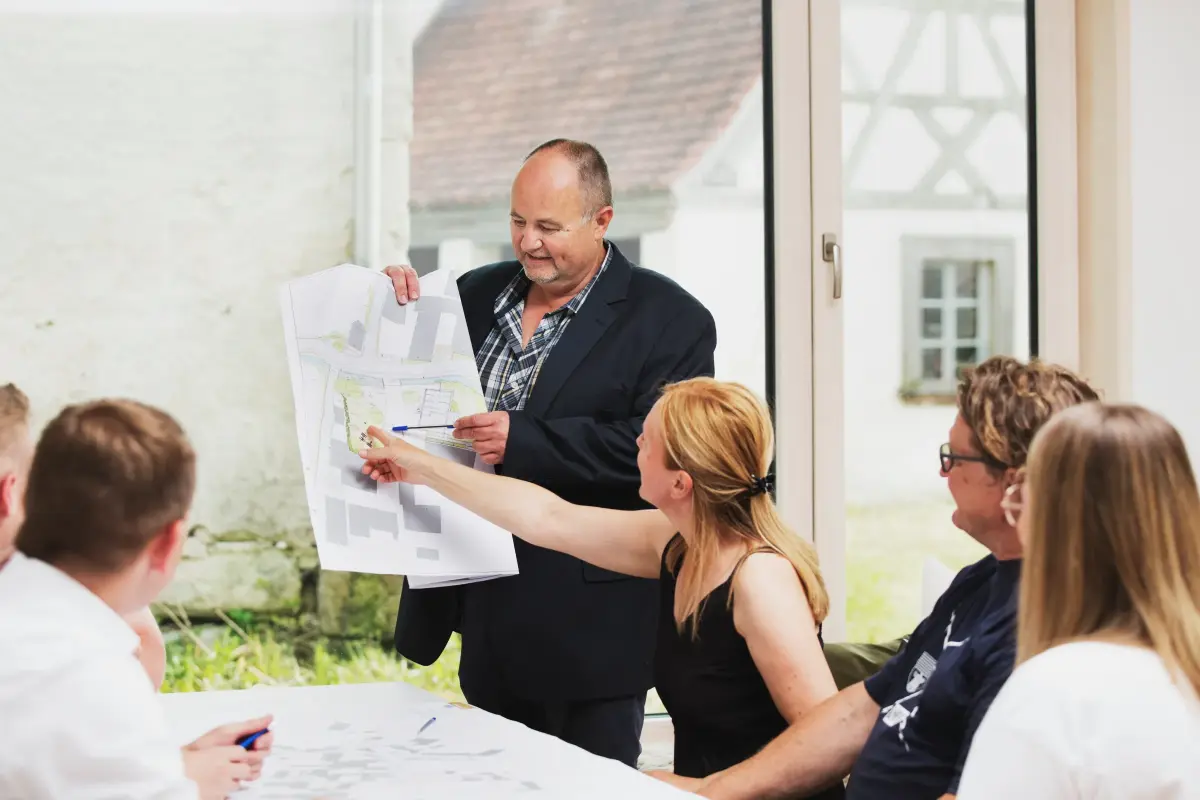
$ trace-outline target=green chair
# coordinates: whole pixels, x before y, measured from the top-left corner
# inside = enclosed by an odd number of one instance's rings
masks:
[[[824,650],[827,662],[839,691],[873,675],[881,669],[884,664],[899,652],[907,641],[907,636],[893,641],[876,644],[854,643],[840,643],[826,644]]]

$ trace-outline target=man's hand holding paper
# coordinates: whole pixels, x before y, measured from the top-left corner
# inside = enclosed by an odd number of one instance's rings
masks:
[[[494,411],[471,415],[461,418],[455,422],[454,438],[473,441],[474,450],[479,454],[483,462],[490,465],[503,463],[510,426],[509,414],[505,411]]]

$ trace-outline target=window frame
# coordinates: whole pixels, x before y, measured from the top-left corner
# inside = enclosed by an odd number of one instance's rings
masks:
[[[768,206],[776,314],[767,320],[776,334],[768,355],[772,366],[777,427],[778,497],[784,518],[816,546],[832,604],[824,629],[827,643],[844,639],[846,607],[844,477],[844,416],[841,308],[828,294],[832,265],[823,259],[822,234],[834,233],[842,243],[841,159],[829,159],[828,153],[841,153],[841,82],[821,79],[820,75],[841,75],[839,4],[765,0],[772,5],[775,50],[772,122],[774,141],[788,144],[766,154],[774,202]],[[1093,271],[1081,263],[1080,245],[1094,235],[1087,210],[1081,208],[1080,140],[1093,126],[1082,105],[1088,64],[1077,64],[1077,11],[1081,22],[1102,12],[1073,0],[1026,0],[1026,18],[1032,38],[1030,70],[1034,90],[1028,94],[1035,164],[1029,211],[1035,218],[1030,292],[1036,292],[1036,355],[1075,370],[1100,360],[1081,352],[1081,332],[1088,331],[1088,320],[1080,317],[1093,306],[1080,281]],[[1079,55],[1116,60],[1112,55],[1091,53],[1087,40],[1081,42]]]
[[[977,322],[983,329],[983,336],[977,330],[976,341],[984,340],[988,347],[977,356],[980,360],[994,354],[1011,352],[1013,344],[1014,287],[1017,250],[1016,240],[1004,237],[945,237],[906,235],[901,237],[902,267],[902,310],[903,394],[907,400],[911,394],[916,399],[953,397],[957,378],[953,362],[943,365],[943,376],[938,380],[927,380],[922,377],[922,351],[926,348],[921,329],[924,297],[922,291],[924,269],[929,261],[972,262],[990,264],[990,273],[985,290],[977,293],[977,305],[981,312]],[[943,336],[942,348],[954,349]],[[941,308],[947,310],[946,300],[954,299],[943,296]]]

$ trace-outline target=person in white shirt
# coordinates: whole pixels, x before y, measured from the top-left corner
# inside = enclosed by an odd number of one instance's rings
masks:
[[[1040,433],[1032,446],[1026,480],[1010,493],[1005,506],[1015,519],[1026,553],[1019,607],[1017,667],[980,725],[967,759],[958,794],[959,800],[1042,799],[1182,800],[1200,798],[1200,496],[1183,441],[1174,427],[1158,415],[1135,406],[1092,403],[1059,413]]]
[[[30,427],[29,400],[23,391],[13,383],[0,386],[0,569],[5,564],[15,549],[16,534],[24,517],[22,501],[23,489],[34,450]],[[146,607],[125,616],[125,620],[139,637],[137,655],[154,687],[161,687],[165,674],[165,643],[160,629],[150,609]]]
[[[243,781],[256,779],[274,738],[266,733],[248,751],[234,743],[237,738],[270,725],[270,716],[220,727],[181,749],[171,741],[154,688],[136,654],[141,638],[129,625],[169,582],[178,561],[194,484],[194,455],[180,427],[163,412],[130,401],[104,401],[67,408],[47,426],[35,450],[28,441],[28,401],[11,383],[0,391],[0,678],[0,798],[224,798]]]

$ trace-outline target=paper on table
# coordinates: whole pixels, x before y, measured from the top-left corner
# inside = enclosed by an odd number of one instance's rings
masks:
[[[486,409],[456,282],[445,269],[421,277],[421,298],[403,307],[396,301],[390,280],[383,274],[345,263],[284,284],[280,297],[299,444],[310,516],[323,569],[408,576],[412,586],[473,582],[518,572],[512,535],[423,486],[380,484],[361,473],[362,461],[357,451],[369,445],[365,432],[368,426],[451,424],[460,416]],[[465,444],[443,429],[404,433],[412,444],[483,471],[492,470]]]
[[[168,694],[161,697],[176,742],[188,742],[218,724],[273,712],[274,743],[259,780],[244,784],[236,796],[245,800],[314,800],[318,798],[404,798],[408,800],[502,800],[506,798],[594,800],[668,800],[692,797],[610,759],[598,757],[555,738],[478,709],[461,709],[403,682],[297,687],[258,687],[250,690]]]

